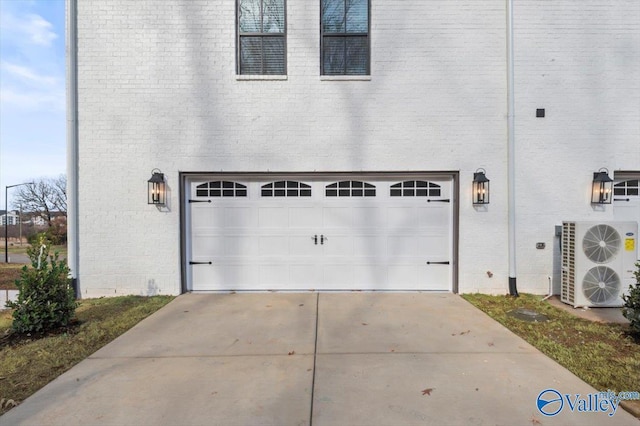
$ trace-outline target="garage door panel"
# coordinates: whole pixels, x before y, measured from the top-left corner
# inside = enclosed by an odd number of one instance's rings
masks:
[[[394,258],[399,257],[407,257],[409,258],[418,255],[419,251],[419,246],[417,237],[414,235],[410,235],[406,236],[396,236],[388,238],[388,252],[389,256]]]
[[[435,236],[431,237],[427,236],[417,237],[418,243],[418,249],[415,254],[419,253],[426,260],[434,260],[434,257],[441,257],[436,261],[444,261],[449,260],[448,252],[449,244],[449,240],[447,236]]]
[[[289,256],[290,252],[289,247],[289,240],[288,236],[284,235],[273,235],[269,236],[261,236],[257,237],[258,242],[259,246],[259,255],[264,257],[279,256]]]
[[[322,269],[323,275],[323,285],[325,289],[348,289],[353,288],[354,269],[352,264],[330,264],[326,265],[323,265]]]
[[[354,239],[352,236],[338,235],[332,234],[329,236],[327,236],[327,240],[322,244],[322,256],[336,256],[340,257],[344,256],[351,257],[354,255]]]
[[[214,207],[198,204],[192,206],[192,226],[194,229],[203,228],[207,229],[210,228],[219,228],[225,226],[221,218],[221,208]]]
[[[292,257],[317,256],[318,252],[316,245],[314,243],[314,236],[307,233],[308,234],[289,236],[289,242],[290,252]],[[318,236],[318,245],[319,243],[320,236]]]
[[[447,265],[441,265],[437,264],[435,265],[426,265],[419,270],[419,279],[425,290],[440,290],[450,285],[451,279],[450,267]]]
[[[408,229],[415,230],[418,226],[418,210],[414,207],[392,207],[388,209],[389,217],[387,226],[389,230],[400,229]]]
[[[421,227],[418,235],[430,237],[443,237],[448,238],[449,234],[447,229],[444,229],[440,226],[435,226],[434,223],[436,222],[432,222],[427,226]]]
[[[317,229],[321,227],[322,221],[321,213],[315,206],[308,207],[292,207],[288,209],[289,219],[289,228],[306,228],[310,229],[315,227]]]
[[[384,289],[388,282],[387,271],[387,266],[382,264],[370,258],[368,263],[355,263],[353,266],[353,287],[355,288],[369,290]]]
[[[418,208],[418,216],[419,220],[418,225],[420,228],[424,228],[431,227],[435,224],[447,223],[450,213],[448,208],[440,207],[431,208],[427,207],[423,208]],[[439,229],[443,230],[443,227],[439,226]]]
[[[224,272],[223,277],[224,281],[216,283],[220,288],[218,289],[244,290],[248,290],[257,288],[259,284],[259,277],[260,279],[259,271],[251,267],[252,265],[242,262],[238,263],[231,263],[224,266]]]
[[[290,264],[289,271],[290,283],[294,283],[290,287],[297,289],[317,289],[321,282],[322,273],[320,265],[311,262],[309,263]]]
[[[378,229],[386,226],[387,218],[386,209],[379,207],[355,207],[353,213],[353,227],[357,229]]]
[[[279,263],[274,263],[272,264],[263,264],[259,265],[260,277],[260,283],[263,287],[261,288],[274,289],[282,289],[289,285],[289,267],[287,264]]]
[[[247,206],[245,207],[232,207],[224,209],[224,226],[227,228],[252,229],[257,227],[258,221],[258,217],[257,213],[252,207]]]
[[[353,207],[326,207],[322,209],[323,213],[323,225],[325,229],[336,229],[353,228]]]
[[[200,264],[202,265],[193,265],[192,273],[194,282],[198,284],[200,290],[215,290],[224,288],[225,279],[224,278],[224,269],[218,265]]]
[[[387,248],[384,242],[384,237],[373,235],[363,235],[353,237],[353,252],[355,257],[372,256],[376,256],[381,259],[385,257],[387,253]]]
[[[193,256],[195,261],[202,261],[206,260],[209,261],[211,256],[224,256],[225,252],[224,251],[225,246],[224,241],[224,237],[212,235],[202,234],[193,237]]]
[[[258,207],[259,227],[261,229],[287,229],[289,221],[288,217],[288,213],[285,207]]]
[[[394,264],[388,266],[388,276],[389,282],[396,283],[399,289],[417,289],[421,283],[420,284],[418,275],[419,269],[418,265],[413,264],[408,264],[404,265],[400,264]]]
[[[223,247],[224,255],[228,257],[241,257],[254,256],[259,254],[259,249],[255,237],[247,235],[229,235],[224,237],[224,243]]]

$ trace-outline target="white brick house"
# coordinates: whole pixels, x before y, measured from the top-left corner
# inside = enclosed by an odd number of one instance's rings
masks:
[[[636,0],[513,0],[514,177],[509,182],[508,0],[352,0],[342,16],[335,1],[267,1],[265,10],[252,9],[254,2],[243,0],[81,0],[68,6],[77,9],[77,72],[78,228],[76,273],[82,297],[129,294],[177,294],[193,290],[425,290],[508,293],[511,261],[519,292],[547,293],[551,279],[558,288],[560,253],[555,228],[565,220],[640,220],[637,182],[640,177],[640,3]],[[594,206],[590,201],[593,173],[605,167],[629,201]],[[166,208],[147,205],[147,182],[154,168],[163,171],[169,191]],[[490,204],[472,205],[472,179],[480,167],[490,180]],[[508,185],[513,185],[514,203],[510,213]],[[346,13],[347,30],[339,28]]]

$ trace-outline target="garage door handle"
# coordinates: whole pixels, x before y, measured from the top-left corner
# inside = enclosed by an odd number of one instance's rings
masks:
[[[313,239],[315,245],[317,245],[318,241],[316,240],[318,240],[318,236],[316,235],[315,234],[312,238],[312,241]]]
[[[321,235],[321,245],[323,245],[325,240],[328,240],[328,238],[323,235]]]
[[[212,263],[211,261],[207,262],[197,262],[191,261],[190,260],[189,265],[194,265],[207,264],[211,265]]]
[[[427,265],[438,264],[448,265],[451,263],[448,261],[443,261],[437,262],[427,261],[426,263]]]
[[[625,201],[629,202],[630,200],[629,198],[623,199],[625,198],[620,199],[622,198],[614,198],[614,201]]]
[[[211,200],[197,200],[189,199],[188,202],[191,203],[211,203]]]
[[[450,201],[450,199],[427,199],[427,202],[438,202],[449,203]]]

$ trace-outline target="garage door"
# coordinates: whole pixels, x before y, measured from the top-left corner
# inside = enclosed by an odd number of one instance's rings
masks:
[[[452,177],[329,176],[275,176],[252,178],[225,175],[189,180],[188,185],[187,214],[190,219],[188,224],[187,275],[189,291],[236,290],[423,290],[450,291],[452,287]]]

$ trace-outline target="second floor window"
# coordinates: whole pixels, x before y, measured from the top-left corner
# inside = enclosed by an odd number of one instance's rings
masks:
[[[321,75],[369,75],[369,0],[321,0]]]
[[[238,73],[248,75],[286,75],[286,33],[285,10],[285,0],[237,0],[237,27]]]

